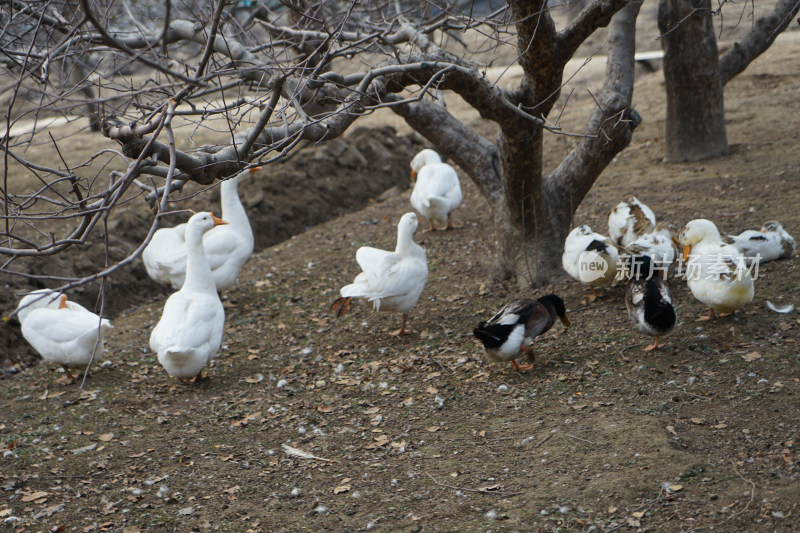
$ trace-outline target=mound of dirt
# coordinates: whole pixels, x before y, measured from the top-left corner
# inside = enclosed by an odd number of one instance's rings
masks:
[[[332,140],[321,146],[310,146],[298,150],[286,160],[254,173],[240,182],[239,190],[254,230],[256,251],[274,245],[315,225],[363,207],[381,196],[404,190],[409,186],[409,162],[414,153],[423,147],[415,135],[398,136],[393,127],[358,128],[345,137]],[[18,271],[32,275],[58,274],[60,278],[80,278],[102,270],[107,261],[102,235],[98,235],[91,244],[74,247],[54,256],[15,263]],[[150,280],[139,259],[118,270],[106,279],[106,300],[102,306],[104,316],[113,317],[123,310],[159,295],[167,295],[171,290]],[[134,202],[114,212],[108,227],[109,259],[111,264],[130,255],[146,237],[153,215],[143,202]],[[39,357],[21,337],[18,323],[13,321],[0,327],[0,343],[7,347],[0,363],[0,378],[35,363]],[[190,183],[173,205],[175,209],[219,210],[219,188],[215,187],[204,193],[201,187]],[[0,293],[0,308],[5,315],[14,310],[20,294],[47,286],[54,287],[64,283],[56,279],[49,283],[19,277],[6,280],[6,291]],[[70,291],[70,298],[89,308],[101,309],[99,280]],[[168,217],[168,225],[185,222],[186,214]]]

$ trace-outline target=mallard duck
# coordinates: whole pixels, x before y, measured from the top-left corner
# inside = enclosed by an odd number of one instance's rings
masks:
[[[763,224],[760,231],[752,230],[747,230],[737,236],[730,235],[723,237],[723,242],[734,246],[744,255],[749,264],[757,257],[759,262],[766,262],[778,259],[791,257],[794,253],[796,247],[794,239],[785,231],[780,223],[776,221],[768,221]]]
[[[402,313],[401,328],[390,335],[401,335],[406,333],[405,327],[408,314],[418,300],[427,280],[428,272],[425,250],[412,240],[419,221],[414,213],[406,213],[401,218],[398,224],[397,242],[396,249],[392,252],[366,246],[358,249],[356,253],[356,260],[363,271],[355,277],[353,283],[340,288],[341,297],[331,304],[338,316],[346,314],[350,309],[351,298],[362,298],[372,303],[374,311],[388,311]]]
[[[109,320],[102,318],[76,303],[68,300],[66,295],[47,289],[32,292],[23,297],[17,308],[17,316],[21,324],[22,335],[45,360],[62,366],[70,382],[75,382],[70,368],[86,369],[92,359],[93,354],[100,355],[104,350],[104,335],[112,326]]]
[[[592,293],[588,301],[594,301],[597,297],[596,287],[609,283],[613,280],[617,273],[618,251],[609,238],[594,232],[585,224],[572,230],[566,238],[564,251],[562,257],[562,265],[564,269],[570,276],[591,288]]]
[[[511,361],[512,366],[518,371],[532,369],[535,358],[532,343],[535,338],[550,329],[558,317],[565,326],[571,325],[567,318],[563,300],[553,293],[536,300],[530,299],[516,299],[510,302],[488,321],[481,321],[472,333],[483,343],[486,356],[490,361]],[[515,359],[525,353],[531,365],[519,365]]]
[[[640,236],[623,249],[631,256],[642,255],[646,255],[651,258],[653,267],[657,270],[661,270],[666,273],[678,255],[679,251],[676,244],[677,236],[673,225],[663,222],[659,222],[655,227],[653,232]]]
[[[181,288],[166,300],[161,319],[150,334],[150,347],[158,356],[159,362],[171,376],[182,379],[196,378],[217,353],[221,345],[225,315],[224,310],[214,283],[211,270],[203,250],[203,235],[214,227],[227,223],[208,212],[200,212],[190,217],[186,229],[186,278]]]
[[[638,237],[652,232],[656,224],[656,217],[652,210],[633,196],[625,202],[621,202],[609,213],[608,222],[609,237],[616,246],[627,246]]]
[[[238,194],[238,184],[242,176],[260,169],[260,167],[252,167],[229,179],[223,181],[220,186],[220,198],[223,218],[227,223],[206,233],[203,239],[203,247],[218,291],[225,290],[234,284],[241,268],[254,250],[254,238],[247,214]],[[174,289],[180,289],[185,279],[187,249],[185,241],[186,223],[170,228],[163,228],[156,231],[148,245],[142,253],[142,259],[149,276],[155,281],[169,285]]]
[[[733,246],[722,242],[718,229],[711,221],[704,219],[697,219],[689,222],[680,233],[679,241],[683,247],[683,259],[689,258],[686,268],[685,278],[690,289],[695,298],[709,307],[709,315],[702,320],[713,319],[715,312],[725,315],[731,313],[752,301],[754,294],[754,285],[752,277],[744,262],[740,252]]]
[[[435,223],[446,224],[446,229],[453,229],[451,217],[451,212],[459,206],[462,200],[462,193],[458,176],[454,168],[447,164],[442,162],[438,153],[430,149],[425,149],[418,153],[411,161],[411,180],[414,186],[410,199],[411,204],[417,211],[428,219],[430,224],[429,231],[436,231]]]
[[[673,329],[677,321],[677,315],[673,304],[669,284],[659,275],[666,275],[666,271],[655,269],[651,257],[647,255],[638,255],[631,258],[629,279],[626,284],[624,299],[629,316],[635,321],[637,330],[655,337],[654,343],[643,349],[648,352],[659,347],[659,337],[664,335]]]

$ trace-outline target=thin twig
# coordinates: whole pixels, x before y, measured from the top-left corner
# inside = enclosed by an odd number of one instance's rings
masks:
[[[523,493],[521,492],[508,492],[499,490],[481,489],[476,489],[465,487],[461,487],[447,484],[437,481],[432,475],[427,472],[424,473],[437,485],[455,490],[465,491],[478,493],[485,494],[494,494],[507,496],[514,495],[518,495]]]

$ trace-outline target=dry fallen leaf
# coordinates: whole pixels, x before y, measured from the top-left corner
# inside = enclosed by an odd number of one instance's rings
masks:
[[[677,436],[677,433],[674,426],[669,425],[665,427],[673,436]]]
[[[107,434],[103,434],[99,436],[98,435],[98,440],[102,441],[103,442],[110,442],[113,438],[114,437],[113,433],[109,433]]]
[[[696,418],[694,417],[689,420],[694,424],[699,425],[703,425],[705,424],[705,420],[700,418]]]
[[[31,493],[23,496],[21,499],[24,502],[29,502],[41,499],[47,497],[50,493],[43,491],[36,491],[38,492]]]
[[[253,384],[258,383],[264,380],[264,378],[263,374],[259,373],[254,376],[245,378],[245,382]]]
[[[645,513],[640,511],[636,511],[638,512],[633,512],[631,513],[633,517],[638,519],[643,517]]]
[[[760,353],[755,351],[751,352],[749,352],[743,356],[743,360],[747,362],[751,362],[759,359],[762,357]]]
[[[667,487],[669,491],[676,492],[677,492],[683,489],[683,486],[679,484],[672,484],[674,485],[670,485]]]
[[[349,481],[351,481],[351,478],[345,478],[340,481],[340,482],[338,486],[334,488],[333,493],[337,494],[349,491],[351,489],[351,485],[348,484]]]
[[[440,430],[441,429],[440,426],[431,426],[427,428],[428,433],[429,432],[436,432]]]
[[[370,408],[365,410],[364,413],[368,415],[375,414],[379,412],[380,411],[380,407],[372,407]]]
[[[431,386],[429,386],[426,388],[426,392],[430,394],[437,394],[439,390]]]
[[[727,428],[727,424],[723,423],[718,423],[720,424],[712,425],[711,428],[716,429],[722,429]]]
[[[607,513],[611,514],[615,513],[618,509],[617,507],[611,506],[608,509]]]

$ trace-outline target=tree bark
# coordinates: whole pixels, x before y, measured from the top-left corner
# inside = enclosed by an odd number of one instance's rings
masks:
[[[659,29],[663,36],[662,45],[664,52],[664,73],[667,99],[666,128],[666,162],[695,161],[728,154],[729,150],[725,129],[723,92],[721,83],[716,39],[711,19],[710,0],[660,0],[658,18]]]

